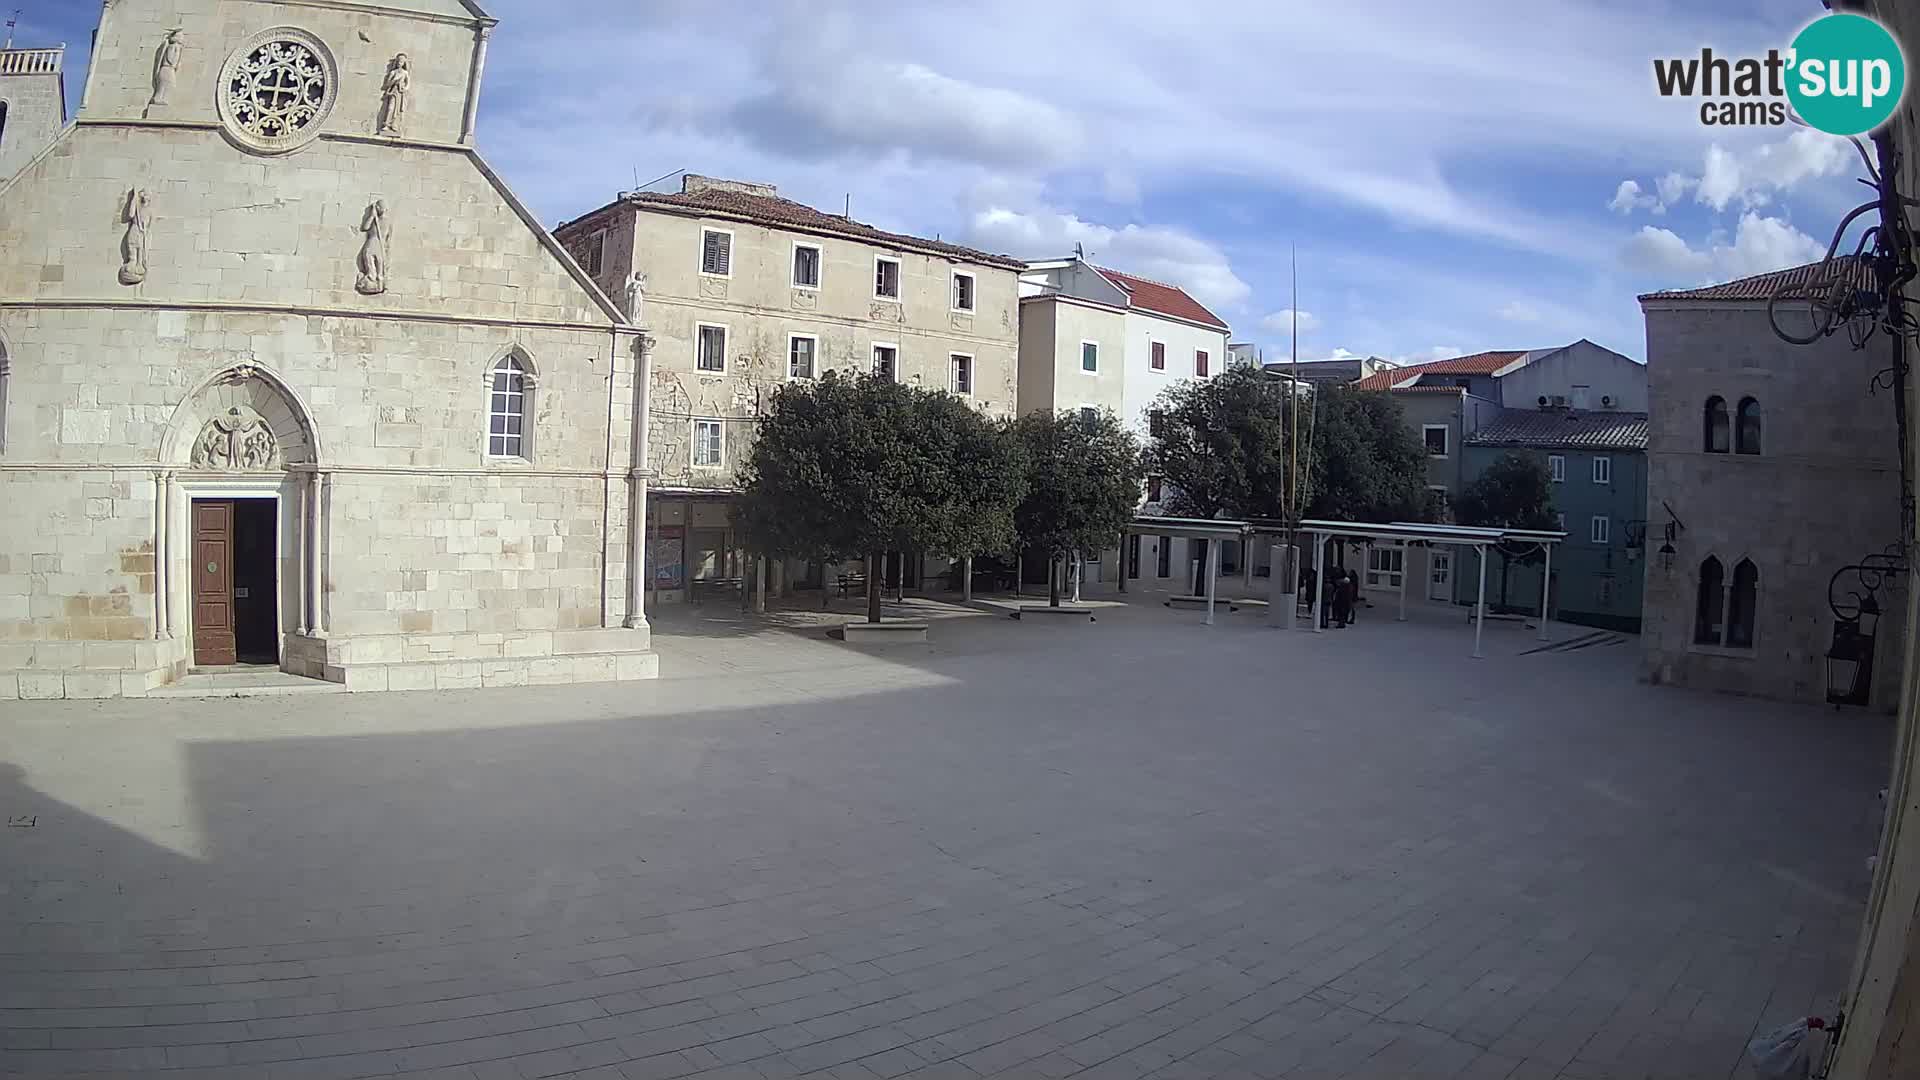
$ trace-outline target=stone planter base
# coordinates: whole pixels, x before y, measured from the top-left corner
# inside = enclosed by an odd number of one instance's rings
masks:
[[[1063,617],[1071,621],[1083,620],[1090,622],[1095,621],[1094,610],[1090,607],[1070,605],[1053,606],[1044,604],[1023,604],[1011,614],[1014,619],[1022,619],[1038,616],[1042,618]]]
[[[834,636],[853,644],[870,644],[885,645],[926,643],[928,626],[923,622],[883,621],[879,623],[862,622],[845,623],[839,630],[829,632]]]
[[[1205,596],[1187,596],[1183,595],[1170,597],[1165,601],[1166,606],[1173,607],[1206,607],[1207,600]],[[1216,607],[1225,607],[1230,611],[1238,610],[1239,601],[1229,599],[1225,597],[1216,597],[1215,602]]]

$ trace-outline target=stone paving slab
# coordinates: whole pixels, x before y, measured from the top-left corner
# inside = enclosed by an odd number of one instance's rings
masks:
[[[19,703],[0,713],[0,862],[0,1075],[296,1078],[985,1077],[1732,1077],[1754,1029],[1832,1006],[1858,928],[1890,732],[1882,719],[1637,686],[1629,647],[1537,652],[1531,630],[1488,626],[1488,660],[1470,661],[1463,627],[1372,618],[1338,634],[1289,633],[1240,619],[1207,627],[1147,595],[1071,635],[930,599],[888,609],[930,623],[929,645],[866,654],[825,638],[844,610],[750,617],[711,607],[655,615],[665,677],[657,683],[244,700]]]

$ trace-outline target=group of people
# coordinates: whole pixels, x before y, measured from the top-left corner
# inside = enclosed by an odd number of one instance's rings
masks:
[[[1320,626],[1324,628],[1330,625],[1343,628],[1356,621],[1357,611],[1360,604],[1361,579],[1357,571],[1335,566],[1329,569],[1324,583],[1317,583],[1315,571],[1308,569],[1303,571],[1303,597],[1313,597],[1316,584],[1320,590]]]

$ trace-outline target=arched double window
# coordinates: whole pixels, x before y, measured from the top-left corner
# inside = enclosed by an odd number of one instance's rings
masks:
[[[5,134],[7,122],[8,110],[8,103],[4,101],[0,101],[0,145],[4,145]]]
[[[498,359],[489,372],[487,436],[487,458],[530,460],[532,443],[531,417],[534,377],[530,361],[516,348]]]
[[[1761,451],[1761,431],[1762,421],[1760,407],[1756,399],[1750,396],[1740,399],[1735,415],[1735,452],[1744,455],[1758,455]]]
[[[1698,644],[1721,646],[1738,649],[1752,649],[1756,638],[1758,568],[1750,559],[1743,558],[1735,565],[1729,587],[1723,565],[1717,557],[1710,556],[1702,562],[1699,573],[1694,641]]]
[[[1728,453],[1730,449],[1730,420],[1726,401],[1716,394],[1706,400],[1703,417],[1703,450],[1708,453]]]

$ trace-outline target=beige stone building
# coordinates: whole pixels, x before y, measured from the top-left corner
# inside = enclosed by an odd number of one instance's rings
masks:
[[[67,120],[64,77],[64,45],[48,48],[11,48],[0,50],[0,182],[12,176],[48,146],[63,128]]]
[[[645,501],[641,334],[529,214],[472,148],[479,81],[494,21],[468,0],[392,0],[377,6],[338,0],[124,0],[104,4],[79,116],[42,155],[0,188],[0,346],[5,352],[0,458],[0,696],[135,696],[176,681],[192,666],[252,661],[369,690],[647,677],[657,670],[636,588],[644,533],[628,526]]]
[[[943,242],[892,233],[780,197],[773,186],[686,175],[678,193],[635,192],[555,229],[561,240],[609,294],[629,299],[634,272],[645,275],[640,294],[650,338],[651,460],[657,475],[649,525],[654,560],[649,588],[661,603],[732,588],[749,570],[732,534],[728,511],[737,469],[748,453],[754,424],[776,386],[831,370],[880,373],[913,385],[961,394],[992,415],[1009,416],[1016,410],[1020,261]],[[936,552],[905,559],[907,585],[946,567]],[[793,577],[822,571],[795,566]],[[900,560],[890,560],[889,579],[894,580]]]

